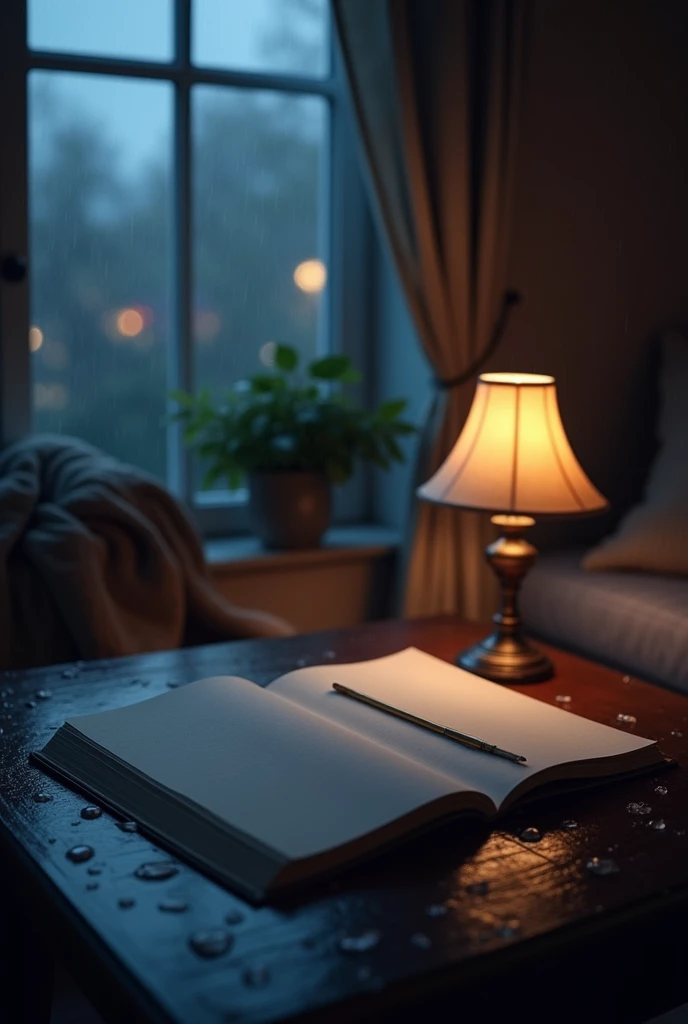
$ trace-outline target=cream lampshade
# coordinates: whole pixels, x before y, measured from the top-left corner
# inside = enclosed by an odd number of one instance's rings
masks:
[[[423,499],[460,508],[493,512],[492,522],[501,527],[503,535],[485,551],[502,585],[502,607],[494,617],[498,629],[479,644],[458,656],[457,663],[473,672],[498,681],[537,681],[552,675],[551,661],[523,637],[517,607],[517,593],[523,577],[535,560],[537,550],[521,536],[525,528],[534,524],[532,516],[588,514],[604,510],[608,503],[587,477],[568,442],[559,411],[554,377],[544,375],[517,373],[489,373],[480,375],[472,405],[464,427],[454,447],[439,469],[417,492]]]

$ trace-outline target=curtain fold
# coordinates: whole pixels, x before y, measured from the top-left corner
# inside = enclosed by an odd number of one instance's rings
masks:
[[[439,382],[419,447],[415,487],[441,464],[459,435],[472,398],[475,371],[490,344],[506,291],[506,270],[528,0],[333,0],[335,19],[377,207],[420,341]],[[484,566],[482,550],[491,534],[488,518],[414,500],[406,556],[403,613],[409,617],[456,611],[471,619],[486,619],[494,608],[496,589]]]

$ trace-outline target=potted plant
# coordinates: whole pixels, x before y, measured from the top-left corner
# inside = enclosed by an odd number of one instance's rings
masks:
[[[216,403],[207,389],[194,396],[178,390],[171,395],[178,405],[174,418],[183,424],[185,441],[208,465],[202,486],[209,487],[223,477],[231,490],[249,483],[251,526],[267,547],[296,549],[317,546],[331,519],[331,485],[343,483],[351,476],[358,461],[365,461],[386,469],[392,462],[405,460],[397,439],[417,429],[401,418],[407,403],[405,399],[387,401],[368,412],[347,397],[342,388],[361,379],[346,355],[330,355],[313,361],[300,372],[298,351],[286,345],[276,345],[273,371],[259,373],[238,384]]]

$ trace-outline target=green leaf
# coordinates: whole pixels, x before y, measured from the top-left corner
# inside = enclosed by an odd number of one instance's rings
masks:
[[[405,409],[408,403],[408,399],[400,398],[386,401],[380,405],[377,411],[378,418],[387,422],[396,419]]]
[[[182,390],[179,389],[171,391],[168,398],[175,402],[185,410],[191,409],[196,405],[196,400],[194,396]]]
[[[351,369],[351,361],[349,357],[344,355],[329,355],[310,364],[309,371],[311,376],[321,380],[329,380],[334,381],[339,380]]]
[[[271,374],[256,374],[250,378],[249,382],[251,392],[255,394],[258,393],[268,393],[276,391],[284,386],[284,382],[279,376]]]
[[[392,435],[387,435],[384,442],[390,457],[396,461],[403,463],[404,459],[404,456],[403,452]]]
[[[359,383],[362,379],[362,375],[360,371],[350,368],[338,377],[339,382],[345,384],[352,384]]]
[[[297,350],[289,346],[282,344],[278,344],[275,351],[275,364],[281,371],[290,372],[296,369],[299,361],[299,356]]]
[[[244,476],[239,468],[232,466],[227,470],[227,478],[229,489],[233,491],[241,488],[244,483]]]
[[[403,421],[399,421],[394,424],[394,430],[397,435],[404,436],[419,433],[418,428],[413,424]]]
[[[204,475],[201,484],[202,490],[209,490],[216,482],[222,474],[221,468],[215,464],[208,469]]]

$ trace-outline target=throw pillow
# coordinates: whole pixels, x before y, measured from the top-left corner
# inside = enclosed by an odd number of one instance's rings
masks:
[[[688,574],[688,339],[677,333],[671,333],[662,340],[662,355],[659,433],[660,446],[647,481],[644,500],[628,512],[615,532],[590,551],[583,560],[584,568],[590,570],[635,570],[666,574]]]

